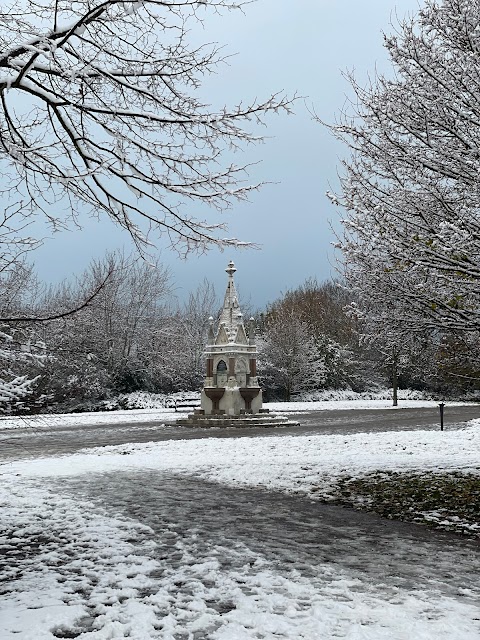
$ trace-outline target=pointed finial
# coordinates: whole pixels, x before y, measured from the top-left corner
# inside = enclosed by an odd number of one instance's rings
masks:
[[[254,346],[255,342],[255,321],[254,317],[250,317],[249,322],[248,334],[249,340],[249,344]]]
[[[225,270],[230,277],[234,276],[233,275],[236,271],[235,265],[234,265],[233,261],[230,261],[226,270]]]
[[[209,344],[213,344],[215,340],[215,336],[213,324],[214,320],[212,316],[210,316],[209,319],[208,338],[208,342]]]

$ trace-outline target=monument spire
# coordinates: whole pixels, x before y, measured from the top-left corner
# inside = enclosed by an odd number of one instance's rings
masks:
[[[206,376],[202,394],[202,410],[204,416],[219,415],[238,416],[248,413],[259,413],[262,406],[262,393],[257,381],[256,362],[257,353],[253,335],[247,336],[233,277],[237,269],[231,260],[225,270],[228,275],[228,280],[222,309],[220,314],[218,331],[214,334],[212,317],[205,353],[206,359]]]
[[[237,334],[238,326],[239,324],[243,324],[243,320],[239,305],[237,292],[235,286],[233,276],[237,269],[231,260],[225,270],[229,276],[222,309],[219,321],[220,326],[224,327],[228,337],[229,341],[234,341]]]

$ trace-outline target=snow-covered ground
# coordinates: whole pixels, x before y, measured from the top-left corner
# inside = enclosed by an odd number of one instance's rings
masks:
[[[327,487],[329,480],[342,474],[359,475],[380,470],[480,471],[480,420],[471,422],[467,428],[444,431],[395,431],[341,435],[276,436],[252,438],[185,440],[173,440],[155,443],[131,444],[91,449],[69,456],[11,463],[7,466],[10,472],[32,477],[68,476],[102,471],[109,472],[130,469],[151,469],[189,474],[234,486],[254,486],[309,493],[312,488]]]
[[[107,424],[158,423],[175,421],[178,418],[185,415],[185,413],[175,412],[170,409],[143,409],[139,410],[127,410],[115,411],[75,413],[71,414],[43,414],[32,416],[0,417],[0,429],[49,428],[57,426],[61,427],[78,426],[89,426]]]
[[[265,403],[264,407],[268,408],[273,412],[292,412],[336,410],[380,409],[390,409],[394,411],[411,408],[425,408],[434,407],[438,408],[439,404],[436,400],[419,400],[411,399],[400,400],[397,407],[392,406],[392,401],[387,399],[374,400],[357,399],[355,400],[331,400],[300,402],[279,402]],[[473,404],[466,402],[447,402],[447,406],[464,406]]]
[[[65,414],[43,414],[34,416],[0,417],[0,429],[13,429],[33,427],[40,428],[48,428],[56,426],[87,426],[107,424],[117,424],[159,422],[171,422],[193,411],[187,410],[175,412],[171,409],[159,408],[157,409],[143,409]],[[391,409],[395,411],[410,408],[419,408],[438,407],[438,402],[431,400],[401,400],[398,407],[393,407],[390,400],[324,400],[326,401],[264,403],[264,407],[275,413],[299,413],[309,411],[344,410],[361,409]],[[467,406],[472,404],[465,402],[448,402],[448,406]]]
[[[480,636],[480,611],[474,584],[466,583],[464,571],[480,562],[471,548],[467,559],[452,545],[441,568],[445,575],[458,576],[457,594],[446,593],[426,578],[424,588],[366,583],[356,572],[333,566],[326,557],[304,572],[302,563],[294,562],[288,572],[243,541],[226,544],[217,539],[200,552],[200,539],[194,522],[186,522],[179,531],[163,520],[163,511],[157,504],[157,530],[113,509],[68,492],[69,483],[78,487],[93,481],[100,487],[114,477],[120,493],[129,491],[129,477],[145,477],[145,487],[154,478],[182,477],[216,482],[221,487],[261,487],[314,498],[328,495],[337,477],[386,470],[455,470],[480,474],[480,421],[473,421],[467,428],[444,431],[409,431],[331,435],[185,440],[97,448],[67,456],[8,463],[0,466],[4,565],[4,577],[8,580],[0,606],[0,637],[4,640],[38,640],[77,636],[78,640],[138,639],[184,640],[311,639],[340,637],[358,640],[474,640]],[[406,553],[415,560],[416,548]],[[103,416],[91,414],[101,422]]]

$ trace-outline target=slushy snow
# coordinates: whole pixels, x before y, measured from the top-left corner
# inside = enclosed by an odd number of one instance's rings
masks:
[[[428,587],[410,592],[402,588],[383,594],[378,585],[365,585],[346,570],[333,572],[327,561],[311,567],[311,577],[283,571],[243,543],[229,547],[213,541],[206,556],[198,557],[196,534],[194,527],[181,533],[166,526],[160,538],[149,527],[99,504],[76,498],[62,489],[63,484],[96,474],[99,483],[110,472],[128,482],[128,473],[178,474],[235,487],[259,487],[306,496],[327,495],[332,482],[342,474],[357,475],[382,470],[480,471],[480,421],[474,421],[466,428],[445,431],[410,431],[330,435],[184,440],[97,448],[62,457],[11,462],[1,465],[0,500],[2,504],[3,594],[0,605],[0,635],[3,640],[40,640],[67,637],[89,640],[132,638],[139,640],[210,639],[214,640],[343,638],[371,640],[474,640],[480,636],[479,607],[471,597],[452,597]],[[458,558],[452,552],[450,572],[456,573]],[[231,558],[233,569],[226,569],[220,558]],[[175,555],[178,565],[173,571],[170,561]],[[458,595],[476,596],[467,589],[463,594]]]

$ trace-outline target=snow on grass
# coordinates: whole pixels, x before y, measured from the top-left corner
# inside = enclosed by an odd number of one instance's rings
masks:
[[[27,475],[38,476],[57,476],[127,469],[154,469],[198,475],[206,479],[239,486],[259,486],[306,492],[320,484],[327,487],[329,478],[344,475],[358,475],[379,471],[429,470],[434,471],[451,470],[478,471],[480,467],[480,420],[472,421],[467,428],[444,431],[394,431],[340,435],[276,436],[249,438],[208,438],[197,440],[175,440],[139,444],[135,443],[91,449],[66,457],[39,459],[27,462],[9,463],[9,467]]]
[[[140,608],[136,597],[138,588],[149,584],[148,573],[157,566],[144,552],[145,542],[141,538],[147,528],[139,524],[108,517],[105,513],[92,513],[92,505],[60,496],[54,491],[11,477],[3,476],[0,491],[2,514],[0,542],[3,585],[0,609],[0,637],[4,640],[38,640],[77,636],[64,634],[65,630],[74,631],[93,619],[99,633],[92,636],[100,639],[126,636],[140,640],[150,637],[151,612]]]
[[[374,512],[386,518],[412,521],[480,538],[480,474],[461,471],[407,471],[395,472],[382,470],[360,476],[339,477],[334,488],[332,502]]]
[[[131,410],[96,412],[90,412],[71,414],[44,414],[33,416],[0,417],[0,430],[21,429],[48,429],[55,427],[92,426],[97,425],[154,423],[171,422],[186,415],[189,410],[175,412],[170,409],[143,409],[139,410]]]
[[[66,458],[39,459],[28,463],[11,463],[17,472],[34,476],[67,476],[93,472],[147,469],[191,475],[232,486],[259,487],[303,494],[318,500],[344,503],[361,508],[373,508],[385,516],[429,520],[412,509],[401,514],[391,496],[396,494],[389,485],[385,487],[390,496],[380,512],[376,505],[380,505],[384,496],[373,490],[373,485],[380,486],[383,481],[380,474],[389,473],[410,474],[411,478],[404,477],[406,490],[415,480],[412,473],[446,474],[459,471],[463,474],[480,474],[480,420],[471,422],[469,427],[444,431],[395,431],[368,433],[296,436],[287,435],[251,438],[207,438],[199,440],[174,440],[141,444],[133,443],[86,450]],[[436,519],[438,523],[450,521],[449,528],[474,534],[478,531],[473,511],[470,518],[457,519],[460,513],[455,506],[454,495],[451,491],[450,497],[438,502],[438,508],[445,508],[444,516]],[[363,479],[356,494],[351,479]],[[428,481],[421,484],[428,492]],[[376,496],[374,503],[370,498]]]
[[[327,389],[301,392],[295,395],[295,401],[325,401],[332,400],[336,401],[353,400],[391,400],[393,396],[393,388],[382,388],[380,389],[372,389],[368,391],[356,392],[350,389]],[[399,400],[430,400],[437,396],[429,392],[409,389],[408,389],[397,389],[397,396]],[[461,397],[465,400],[473,400],[478,398],[474,391],[473,395],[468,393],[468,397]]]
[[[394,407],[391,399],[358,399],[356,400],[334,400],[312,401],[278,402],[264,403],[264,407],[269,408],[271,412],[287,412],[298,413],[308,411],[345,410],[363,409],[367,410],[376,409],[386,409],[397,410],[413,408],[428,408],[433,407],[438,408],[439,404],[437,400],[399,400],[398,406]],[[472,402],[448,402],[448,406],[470,406]]]

